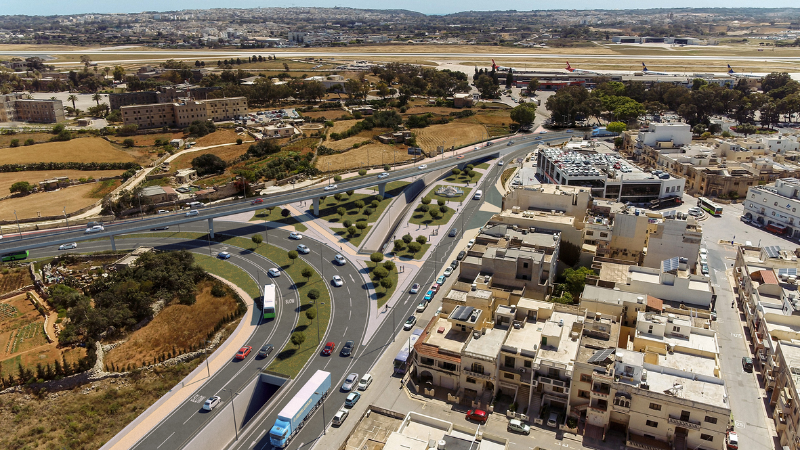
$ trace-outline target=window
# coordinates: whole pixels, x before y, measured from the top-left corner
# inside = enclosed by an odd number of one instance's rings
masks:
[[[649,325],[648,330],[648,334],[652,334],[653,330],[653,325]]]
[[[531,368],[532,366],[532,361],[528,360],[524,360],[524,367],[527,368]]]
[[[423,357],[421,358],[421,362],[423,365],[427,365],[431,366],[434,365],[434,360],[430,358]]]
[[[457,370],[457,366],[455,364],[447,362],[445,362],[441,364],[441,368],[445,370],[451,371],[455,371]]]
[[[717,419],[716,417],[706,416],[705,417],[704,421],[711,424],[715,424],[717,423]]]
[[[673,326],[673,327],[672,331],[675,332],[680,332],[680,327],[676,326]]]
[[[604,238],[608,237],[608,233],[605,232],[601,232],[600,235],[600,237]]]
[[[481,363],[473,363],[471,367],[471,371],[477,373],[482,374],[484,373],[484,369]],[[510,366],[513,367],[513,366],[514,365]]]
[[[662,406],[659,404],[654,403],[650,403],[649,408],[653,410],[660,411]]]
[[[588,236],[593,236],[593,231],[587,231],[586,234]]]
[[[650,427],[657,428],[659,423],[654,421],[648,420],[646,421],[646,425]]]
[[[468,377],[467,376],[466,381],[467,383],[476,384],[476,380],[474,378]]]
[[[592,379],[590,375],[586,374],[581,374],[580,379],[581,382],[585,382],[590,383],[592,382]]]
[[[710,442],[713,441],[713,436],[706,434],[701,434],[701,437],[699,437],[703,440],[708,441]]]
[[[559,369],[555,368],[549,368],[548,371],[548,376],[551,378],[559,378]]]
[[[512,381],[515,377],[514,374],[510,373],[504,372],[504,378],[508,379],[512,379]]]
[[[562,393],[564,392],[564,388],[559,386],[553,386],[552,389],[552,391],[558,393]]]
[[[583,390],[579,390],[579,392],[578,397],[588,399],[590,398],[590,395],[588,391]]]

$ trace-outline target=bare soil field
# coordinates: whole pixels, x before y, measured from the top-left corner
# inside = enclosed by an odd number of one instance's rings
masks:
[[[334,120],[338,119],[343,116],[350,116],[346,111],[339,109],[333,109],[331,110],[327,110],[304,112],[301,114],[304,116],[314,118],[318,118],[322,117],[328,120]]]
[[[139,367],[145,361],[151,361],[156,357],[174,351],[181,352],[204,341],[208,333],[212,332],[217,323],[227,315],[232,313],[237,309],[236,301],[230,296],[218,298],[210,294],[213,281],[199,283],[196,303],[191,306],[175,304],[169,306],[162,311],[147,325],[131,334],[125,343],[109,352],[105,362],[123,367],[130,363]]]
[[[12,184],[18,181],[27,181],[36,186],[38,182],[57,177],[67,177],[70,179],[76,179],[92,177],[96,179],[119,175],[124,172],[120,170],[79,171],[75,170],[53,170],[51,171],[28,171],[0,173],[0,196],[6,196]]]
[[[62,215],[65,207],[68,214],[95,203],[97,199],[91,197],[92,191],[98,187],[99,183],[88,183],[55,191],[31,194],[26,196],[7,199],[0,202],[0,217],[13,219],[15,210],[19,219],[28,218],[36,218],[38,212],[43,216]],[[8,226],[3,226],[3,232],[11,231]]]
[[[27,298],[24,293],[5,300],[0,301],[0,361],[0,376],[6,377],[16,371],[18,365],[9,363],[15,357],[38,347],[48,345],[48,341],[44,335],[44,318]]]
[[[196,140],[196,146],[202,147],[236,142],[236,140],[240,138],[244,141],[252,141],[252,137],[244,133],[237,133],[232,129],[219,129],[216,131],[208,135],[201,137]]]
[[[213,154],[228,162],[247,152],[249,145],[245,144],[237,145],[218,147],[205,150],[187,153],[178,157],[170,163],[170,170],[173,171],[191,167],[191,161],[196,158],[204,154]]]
[[[11,141],[15,139],[19,140],[20,147],[22,147],[27,139],[33,139],[35,143],[39,143],[46,142],[52,137],[52,134],[44,133],[18,133],[13,135],[0,135],[0,148],[10,147]]]
[[[129,154],[115,147],[104,139],[91,137],[92,138],[78,138],[63,142],[50,142],[0,151],[0,164],[14,164],[38,162],[131,162],[135,159]]]
[[[448,148],[452,146],[459,147],[468,145],[483,140],[488,139],[489,134],[484,126],[480,124],[470,123],[460,123],[454,122],[449,124],[433,125],[425,128],[414,130],[417,137],[417,142],[420,147],[427,151],[435,151],[437,146],[442,145]]]
[[[2,272],[0,272],[0,293],[6,293],[33,283],[32,282],[28,269],[22,267],[12,268],[6,268],[4,267]],[[4,271],[8,269],[7,273]]]
[[[383,162],[388,163],[398,162],[412,160],[413,156],[408,154],[406,146],[399,146],[375,143],[356,148],[340,154],[323,156],[319,157],[316,167],[324,172],[359,168],[368,164],[373,165],[379,164]]]

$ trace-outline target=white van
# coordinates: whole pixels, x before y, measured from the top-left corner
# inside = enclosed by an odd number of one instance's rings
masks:
[[[474,195],[473,198],[475,200],[480,200],[482,197],[482,190],[477,190]]]
[[[192,201],[194,202],[190,202],[186,203],[186,205],[189,209],[193,209],[202,207],[205,205],[201,202],[197,201]]]

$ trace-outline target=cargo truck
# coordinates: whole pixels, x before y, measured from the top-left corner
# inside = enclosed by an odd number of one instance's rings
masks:
[[[278,448],[285,448],[296,434],[301,430],[308,420],[324,401],[330,389],[331,383],[331,373],[319,369],[280,412],[274,426],[270,430],[269,437],[271,445]]]

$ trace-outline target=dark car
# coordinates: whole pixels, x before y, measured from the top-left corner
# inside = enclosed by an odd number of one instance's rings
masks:
[[[752,372],[753,368],[753,362],[752,358],[748,357],[743,357],[742,360],[743,369],[748,372]]]
[[[274,349],[273,345],[269,344],[265,344],[259,351],[257,355],[258,357],[263,358],[264,358],[270,355],[270,354]]]
[[[454,271],[457,268],[459,264],[458,260],[453,260],[450,265],[450,266]]]
[[[454,228],[450,230],[449,235],[450,237],[454,237],[458,234],[458,230],[455,228]]]
[[[466,252],[464,251],[460,251],[458,255],[457,254],[457,259],[458,261],[463,260],[463,259],[466,255]]]
[[[345,357],[350,356],[354,346],[354,341],[350,340],[344,344],[344,345],[341,350],[340,355]]]

